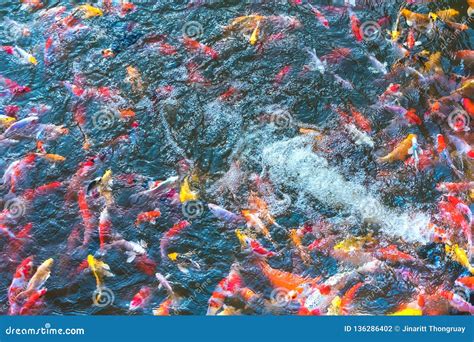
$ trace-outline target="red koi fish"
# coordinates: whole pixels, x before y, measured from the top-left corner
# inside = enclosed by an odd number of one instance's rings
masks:
[[[135,225],[138,226],[142,223],[147,222],[154,224],[156,223],[156,219],[160,217],[161,216],[161,212],[158,210],[152,210],[154,211],[143,212],[139,214],[138,214],[137,218],[135,222]]]
[[[190,225],[189,221],[184,220],[175,224],[172,228],[167,231],[161,239],[160,242],[160,246],[161,256],[163,259],[167,258],[167,247],[170,241],[170,239],[178,234],[184,229]]]
[[[360,20],[357,17],[353,12],[349,10],[350,21],[351,27],[352,32],[354,36],[358,42],[362,41],[363,39],[360,28],[361,24]]]
[[[138,293],[134,296],[129,305],[129,310],[132,311],[143,308],[146,305],[150,298],[151,293],[151,289],[149,287],[145,286],[140,289]]]
[[[42,297],[46,294],[47,290],[46,288],[42,288],[42,289],[36,291],[31,294],[21,308],[19,314],[22,315],[30,315],[34,312],[38,310],[40,306],[44,304]]]
[[[281,84],[282,83],[284,79],[291,70],[292,69],[291,65],[286,65],[277,73],[274,79],[274,84],[277,85]]]
[[[314,6],[313,7],[310,3],[309,7],[310,5],[311,10],[318,20],[324,27],[329,28],[329,22],[323,14]]]
[[[197,83],[206,86],[210,85],[210,81],[204,78],[204,77],[198,69],[199,67],[196,63],[192,62],[189,62],[186,66],[188,74],[188,82],[191,83]]]
[[[353,117],[355,122],[358,127],[366,132],[370,133],[372,130],[371,122],[366,118],[365,118],[363,114],[358,111],[357,111],[355,107],[351,105],[351,107],[350,105],[352,117]]]
[[[344,315],[348,315],[349,313],[350,306],[353,302],[354,298],[358,291],[364,284],[363,282],[359,282],[353,286],[345,293],[341,299],[341,305],[340,303],[341,313]]]
[[[414,257],[406,253],[402,252],[394,245],[391,245],[386,247],[378,249],[378,250],[375,254],[379,259],[391,262],[401,262],[412,261],[416,260]]]
[[[85,246],[89,244],[92,234],[94,230],[93,221],[92,223],[93,216],[90,210],[87,202],[85,190],[81,189],[78,193],[78,202],[79,210],[81,214],[83,222],[84,228],[83,245]]]
[[[241,275],[235,268],[231,268],[231,269],[228,275],[218,283],[211,296],[208,302],[208,306],[207,315],[214,315],[223,307],[225,299],[233,296],[241,289],[243,285],[243,281]]]
[[[189,50],[195,52],[200,52],[210,57],[215,60],[218,59],[219,55],[218,55],[217,51],[206,45],[201,43],[198,41],[188,37],[184,37],[183,40],[183,45]]]
[[[9,309],[9,315],[17,315],[21,308],[18,304],[16,300],[19,293],[23,292],[26,288],[28,281],[32,274],[33,264],[33,256],[28,256],[30,257],[25,258],[16,269],[12,282],[8,290],[8,296],[10,308]]]

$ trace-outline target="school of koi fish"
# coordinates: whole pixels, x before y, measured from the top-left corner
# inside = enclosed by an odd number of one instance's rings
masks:
[[[73,314],[146,315],[434,315],[474,314],[473,218],[474,198],[474,78],[470,75],[474,68],[474,0],[205,1],[115,0],[80,1],[6,0],[0,4],[0,157],[1,304],[3,315]]]

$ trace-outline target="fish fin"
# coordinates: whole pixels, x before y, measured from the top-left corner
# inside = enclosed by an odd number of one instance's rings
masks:
[[[178,268],[182,273],[189,274],[189,270],[183,266],[178,264],[177,266]]]
[[[134,259],[135,261],[136,253],[132,251],[127,251],[125,252],[128,257],[126,261],[127,263],[131,263]]]

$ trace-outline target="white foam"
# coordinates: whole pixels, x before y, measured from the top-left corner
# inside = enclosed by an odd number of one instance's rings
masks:
[[[289,188],[301,195],[314,198],[328,206],[359,217],[363,220],[372,222],[380,226],[382,231],[388,236],[395,237],[401,237],[408,242],[418,242],[425,243],[429,241],[428,225],[430,218],[426,213],[411,211],[409,213],[385,206],[375,193],[371,192],[364,186],[353,180],[346,180],[335,167],[329,166],[328,161],[312,151],[311,138],[301,136],[286,140],[272,143],[263,148],[262,155],[262,161],[268,171],[271,181],[277,186]]]

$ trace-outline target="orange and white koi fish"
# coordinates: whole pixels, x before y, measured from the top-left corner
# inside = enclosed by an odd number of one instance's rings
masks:
[[[156,223],[156,219],[160,217],[161,216],[161,212],[157,209],[156,210],[145,212],[138,214],[135,224],[137,226],[141,224],[141,223],[148,222],[152,224],[154,224]]]
[[[170,314],[170,309],[174,304],[175,301],[173,296],[170,296],[161,303],[157,308],[153,309],[153,315],[158,316],[169,316]]]
[[[264,235],[269,239],[272,240],[271,235],[268,229],[259,217],[257,211],[253,210],[243,210],[241,211],[242,215],[247,222],[247,226],[250,227],[256,228],[258,232],[262,233]]]
[[[289,233],[290,238],[293,243],[297,249],[300,256],[303,261],[307,264],[311,261],[311,257],[310,256],[303,245],[301,239],[301,237],[298,230],[296,229],[291,229]]]
[[[136,92],[142,92],[143,90],[143,84],[141,76],[139,71],[137,68],[130,65],[126,67],[127,74],[126,83],[127,81],[130,85],[131,83],[132,89]]]
[[[236,264],[233,264],[229,273],[229,274],[218,283],[216,287],[208,301],[208,306],[207,315],[216,315],[223,307],[225,299],[234,296],[242,288],[243,284],[243,280],[240,274],[237,269]]]

